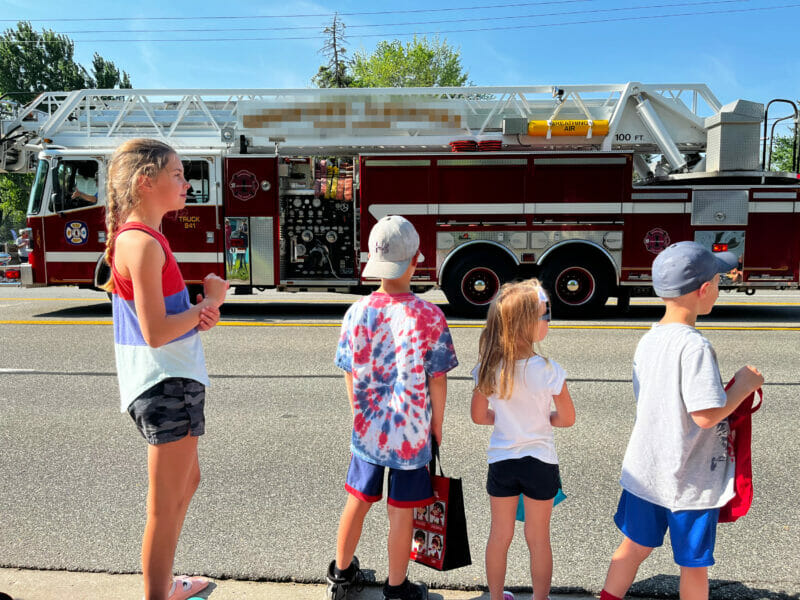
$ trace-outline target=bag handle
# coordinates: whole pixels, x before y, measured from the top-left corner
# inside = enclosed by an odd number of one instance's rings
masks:
[[[760,409],[763,402],[763,392],[762,388],[758,388],[746,397],[733,413],[728,417],[731,428],[738,426],[742,420]],[[726,391],[734,384],[735,378],[732,378],[725,387]],[[758,395],[758,402],[754,404],[755,399]]]
[[[432,456],[431,460],[429,464],[429,473],[435,476],[436,472],[437,460],[439,465],[439,475],[444,477],[444,474],[442,470],[439,452],[439,446],[435,439],[432,435],[431,440],[431,444]]]

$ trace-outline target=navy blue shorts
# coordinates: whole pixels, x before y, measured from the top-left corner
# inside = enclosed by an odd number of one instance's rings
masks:
[[[389,468],[387,504],[402,508],[410,508],[427,506],[433,502],[433,490],[429,472],[426,466],[411,470],[402,470]],[[373,503],[382,499],[384,473],[385,467],[367,462],[353,455],[348,470],[345,488],[352,495],[366,502]]]
[[[626,537],[640,545],[651,548],[661,546],[667,529],[669,529],[674,559],[679,566],[688,567],[705,567],[714,565],[713,551],[715,546],[716,530],[720,508],[710,509],[673,511],[649,502],[623,490],[614,519],[617,526]]]

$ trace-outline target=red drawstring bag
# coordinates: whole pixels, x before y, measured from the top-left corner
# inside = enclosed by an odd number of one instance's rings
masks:
[[[733,413],[728,417],[730,432],[728,439],[728,452],[735,460],[734,487],[735,496],[720,509],[718,523],[733,522],[747,513],[752,503],[753,495],[751,446],[752,424],[751,415],[759,409],[763,401],[763,393],[760,387],[740,403]],[[734,382],[732,378],[724,389],[728,390]],[[757,393],[759,397],[758,403],[753,405]]]

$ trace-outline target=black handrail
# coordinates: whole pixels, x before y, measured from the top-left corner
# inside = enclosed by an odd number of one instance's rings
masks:
[[[776,102],[788,103],[793,108],[794,124],[794,132],[792,144],[792,172],[798,173],[798,157],[797,153],[798,131],[798,109],[796,105],[793,101],[784,99],[773,99],[767,103],[765,109],[763,137],[764,135],[764,144],[762,154],[762,162],[761,160],[762,171],[767,171],[771,165],[771,156],[772,140],[770,137],[770,161],[768,166],[766,158],[767,148],[767,136],[768,114],[770,105]]]

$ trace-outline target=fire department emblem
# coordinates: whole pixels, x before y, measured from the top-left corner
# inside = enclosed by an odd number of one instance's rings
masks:
[[[658,254],[671,244],[671,240],[669,235],[663,228],[655,228],[646,233],[644,240],[644,245],[648,251],[654,254]]]
[[[85,244],[88,238],[88,227],[84,222],[78,221],[69,221],[65,227],[65,237],[67,242],[72,245],[81,245]]]
[[[234,197],[238,200],[243,201],[247,201],[255,197],[258,191],[259,186],[257,176],[248,170],[240,170],[231,176],[229,186]]]

